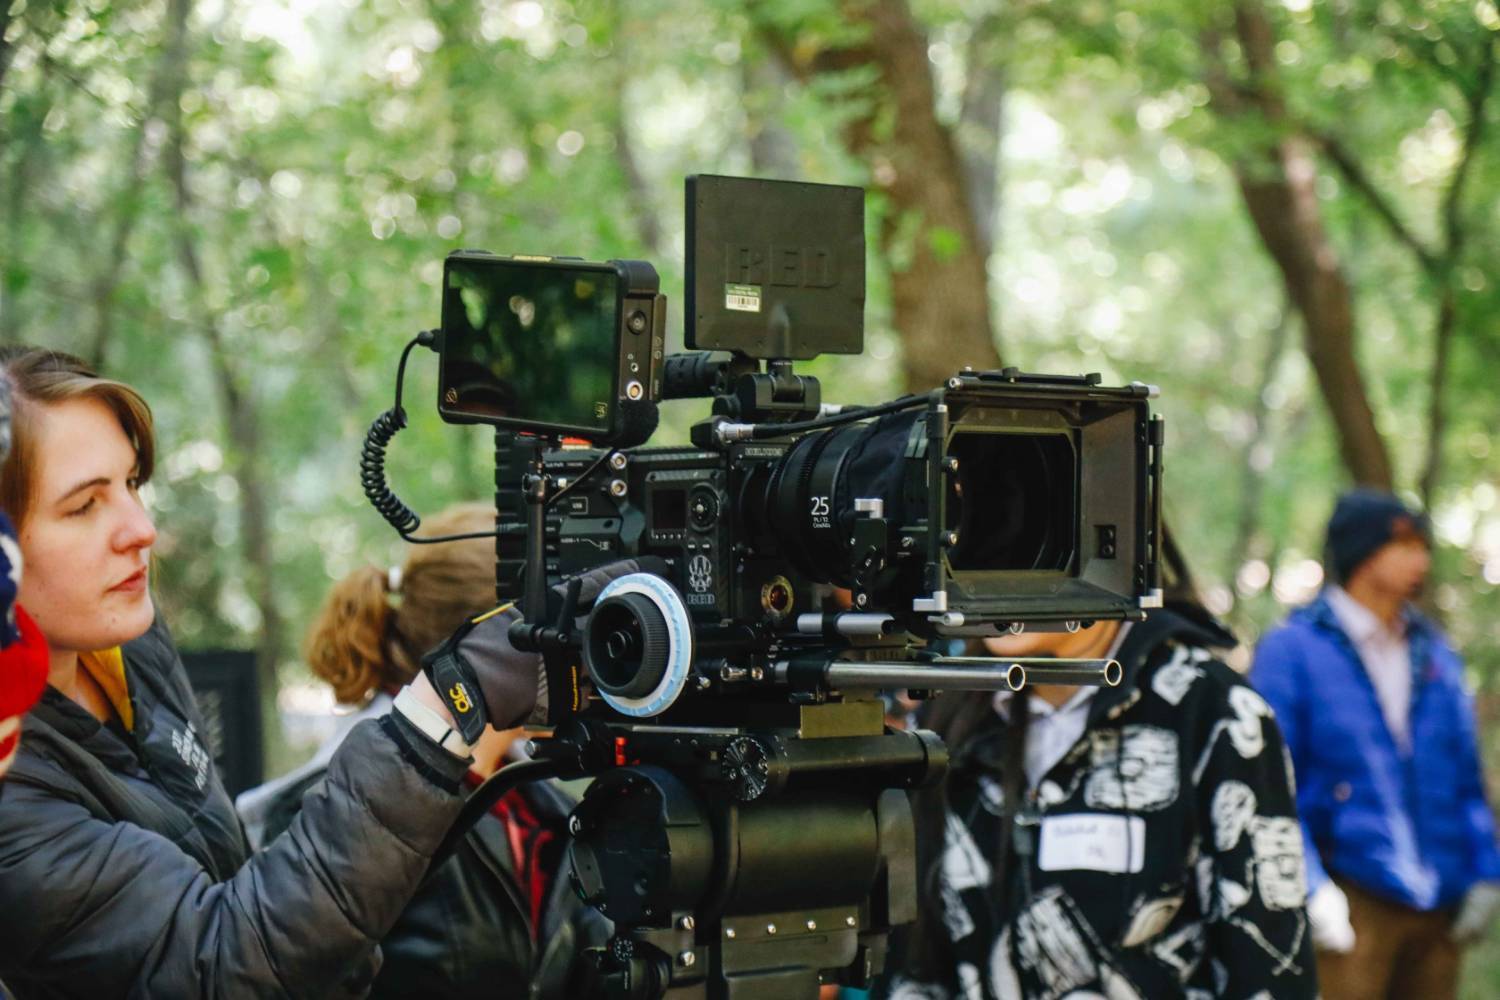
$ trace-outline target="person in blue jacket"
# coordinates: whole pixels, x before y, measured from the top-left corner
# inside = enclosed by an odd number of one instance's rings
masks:
[[[1316,600],[1264,637],[1257,650],[1250,678],[1275,711],[1291,758],[1307,856],[1309,913],[1324,998],[1421,997],[1431,999],[1455,996],[1461,946],[1482,936],[1500,905],[1500,860],[1493,814],[1486,800],[1471,700],[1464,686],[1462,661],[1438,628],[1409,602],[1421,592],[1431,565],[1425,520],[1389,493],[1359,488],[1340,497],[1328,525],[1326,559],[1329,582]]]

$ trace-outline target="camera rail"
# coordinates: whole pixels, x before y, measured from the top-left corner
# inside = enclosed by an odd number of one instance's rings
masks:
[[[780,660],[773,665],[772,678],[797,690],[811,687],[844,690],[901,688],[929,690],[1020,690],[1028,684],[1087,685],[1113,687],[1120,683],[1124,674],[1120,663],[1113,659],[941,657],[908,662],[855,662]]]

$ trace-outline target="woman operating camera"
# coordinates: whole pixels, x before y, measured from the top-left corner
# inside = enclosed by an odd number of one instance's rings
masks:
[[[150,409],[137,391],[97,375],[76,358],[35,348],[5,348],[0,358],[14,385],[14,446],[0,474],[0,507],[16,524],[26,569],[19,594],[50,646],[47,690],[29,717],[0,807],[0,978],[16,996],[362,996],[378,964],[377,946],[424,877],[432,854],[459,811],[471,751],[445,702],[421,673],[399,691],[389,714],[362,722],[346,738],[286,831],[253,857],[201,737],[204,728],[176,650],[152,602],[150,553],[157,531],[138,494],[153,470],[155,449]],[[470,716],[503,729],[528,721],[548,699],[539,658],[512,650],[504,636],[513,613],[470,624],[448,646],[453,669],[462,671]],[[595,595],[609,574],[599,571],[582,586],[585,601]]]

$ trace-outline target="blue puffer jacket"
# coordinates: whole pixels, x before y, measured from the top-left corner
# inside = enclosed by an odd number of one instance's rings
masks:
[[[1473,708],[1463,683],[1461,660],[1435,626],[1416,614],[1409,629],[1413,680],[1410,714],[1411,754],[1402,754],[1385,722],[1370,679],[1323,595],[1309,605],[1293,613],[1287,624],[1267,634],[1257,649],[1250,679],[1274,709],[1294,764],[1310,891],[1315,889],[1333,872],[1384,898],[1424,911],[1455,904],[1476,881],[1500,879],[1494,816],[1486,800],[1477,749]]]

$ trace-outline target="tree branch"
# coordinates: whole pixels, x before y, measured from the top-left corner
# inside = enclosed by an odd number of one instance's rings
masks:
[[[43,48],[38,60],[49,72],[92,100],[103,108],[109,108],[113,106],[110,101],[95,91],[69,68],[60,63]],[[143,115],[126,101],[123,106],[133,117],[139,118]]]
[[[1441,292],[1434,333],[1434,350],[1429,379],[1426,452],[1419,484],[1423,506],[1430,509],[1441,476],[1442,462],[1442,441],[1447,425],[1446,384],[1453,342],[1458,326],[1458,293],[1453,272],[1460,259],[1468,235],[1460,217],[1462,195],[1477,151],[1483,139],[1486,105],[1493,87],[1496,62],[1496,43],[1493,34],[1487,41],[1473,90],[1464,93],[1470,117],[1465,127],[1462,150],[1446,191],[1441,209],[1445,244],[1441,267]]]
[[[1461,155],[1449,183],[1442,207],[1447,255],[1455,263],[1466,235],[1461,227],[1458,214],[1464,188],[1471,171],[1471,165],[1483,139],[1486,105],[1493,87],[1496,64],[1496,41],[1493,35],[1487,41],[1479,68],[1475,88],[1465,94],[1469,115],[1465,128]]]
[[[762,22],[758,26],[769,48],[781,57],[791,73],[803,81],[862,70],[843,91],[843,145],[853,156],[873,166],[871,190],[886,197],[881,236],[889,264],[891,247],[899,245],[906,259],[890,272],[892,318],[903,342],[903,368],[907,391],[923,391],[946,380],[962,364],[988,369],[999,365],[991,315],[983,243],[975,221],[953,132],[937,118],[927,36],[904,0],[839,0],[836,6],[847,30],[836,43],[822,44],[797,36],[795,26]]]
[[[1417,32],[1383,29],[1376,18],[1376,30],[1453,84],[1461,91],[1465,91],[1467,82],[1458,67],[1464,65],[1465,59],[1451,39],[1432,40]],[[1446,62],[1436,54],[1439,41],[1448,41],[1455,51],[1457,58]]]
[[[1289,297],[1303,318],[1305,349],[1333,423],[1344,464],[1356,482],[1389,489],[1393,481],[1389,452],[1377,425],[1354,350],[1357,333],[1353,292],[1335,246],[1329,240],[1314,186],[1316,167],[1308,141],[1289,123],[1276,76],[1274,27],[1259,0],[1242,0],[1234,7],[1234,29],[1249,70],[1248,97],[1228,85],[1232,77],[1210,35],[1206,34],[1210,99],[1223,119],[1257,121],[1272,127],[1272,135],[1232,163],[1246,207],[1266,250],[1279,269]]]
[[[1435,276],[1439,262],[1437,254],[1420,239],[1401,218],[1394,205],[1380,190],[1352,153],[1333,134],[1313,132],[1312,136],[1320,149],[1353,190],[1360,194],[1398,242],[1407,247],[1418,260],[1423,270],[1430,276]]]

